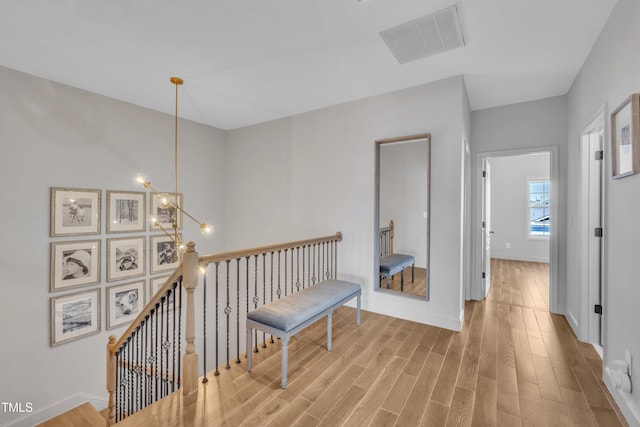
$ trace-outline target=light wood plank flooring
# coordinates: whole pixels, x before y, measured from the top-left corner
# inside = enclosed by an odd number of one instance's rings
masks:
[[[362,312],[362,326],[355,327],[355,310],[345,306],[334,313],[333,351],[326,352],[325,321],[309,326],[289,348],[289,385],[285,391],[280,388],[280,344],[270,345],[254,356],[254,370],[250,376],[246,371],[246,363],[234,366],[217,377],[209,374],[209,383],[201,386],[196,397],[188,401],[175,394],[123,421],[120,426],[474,426],[626,426],[601,380],[601,361],[591,346],[577,341],[564,317],[548,313],[545,305],[546,295],[537,281],[545,267],[540,264],[496,261],[492,274],[493,286],[487,301],[466,303],[464,327],[460,333],[368,312]]]

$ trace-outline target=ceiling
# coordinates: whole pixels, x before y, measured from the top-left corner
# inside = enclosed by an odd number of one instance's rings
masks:
[[[472,110],[566,94],[617,0],[459,0],[460,19],[466,43],[464,47],[400,65],[380,37],[379,32],[457,3],[453,0],[191,0],[182,2],[167,0],[4,0],[0,17],[0,65],[151,109],[174,114],[175,91],[168,78],[175,75],[186,80],[180,91],[179,116],[226,130],[254,124],[463,74]]]

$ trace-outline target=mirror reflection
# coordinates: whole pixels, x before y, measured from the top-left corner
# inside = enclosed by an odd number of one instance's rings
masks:
[[[376,141],[376,217],[377,251],[376,268],[379,273],[378,289],[416,297],[428,298],[429,232],[430,140],[429,133]]]

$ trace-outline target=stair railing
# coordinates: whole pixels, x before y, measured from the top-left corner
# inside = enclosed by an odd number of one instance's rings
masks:
[[[195,350],[194,292],[198,283],[198,255],[195,251],[195,244],[189,242],[180,264],[118,340],[112,334],[107,345],[107,379],[109,423],[113,424],[172,393],[182,387],[184,395],[189,395],[198,389],[198,356]],[[182,355],[182,343],[185,342],[185,351]]]
[[[231,369],[230,361],[235,357],[235,363],[241,363],[246,313],[252,309],[325,280],[337,278],[337,243],[343,239],[340,231],[334,235],[198,257],[194,244],[190,242],[180,264],[119,339],[111,335],[107,348],[107,387],[109,394],[109,423],[115,423],[172,393],[180,388],[186,397],[198,391],[198,377],[202,376],[203,383],[207,383],[207,363],[213,363],[215,376],[220,375],[221,361],[226,360],[225,369]],[[198,338],[203,354],[201,372],[196,348],[196,305],[201,306],[201,317],[198,321]],[[207,328],[212,315],[215,326],[213,337],[207,337]],[[275,342],[263,334],[262,347]],[[256,330],[254,353],[258,352],[259,342]],[[197,300],[195,294],[196,288],[200,288]]]

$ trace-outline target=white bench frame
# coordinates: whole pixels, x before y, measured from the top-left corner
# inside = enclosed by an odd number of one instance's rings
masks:
[[[248,372],[252,372],[253,328],[273,335],[281,339],[282,347],[282,376],[281,385],[284,390],[287,384],[288,352],[288,344],[290,337],[295,335],[308,326],[327,315],[327,350],[331,352],[332,344],[332,314],[334,310],[353,298],[357,297],[356,325],[360,326],[361,320],[360,316],[361,300],[361,289],[359,289],[338,302],[328,307],[318,314],[300,324],[296,327],[288,331],[284,331],[262,323],[249,319],[246,320],[246,329],[247,333],[246,342],[246,348]],[[296,294],[292,294],[284,298],[295,298]]]

